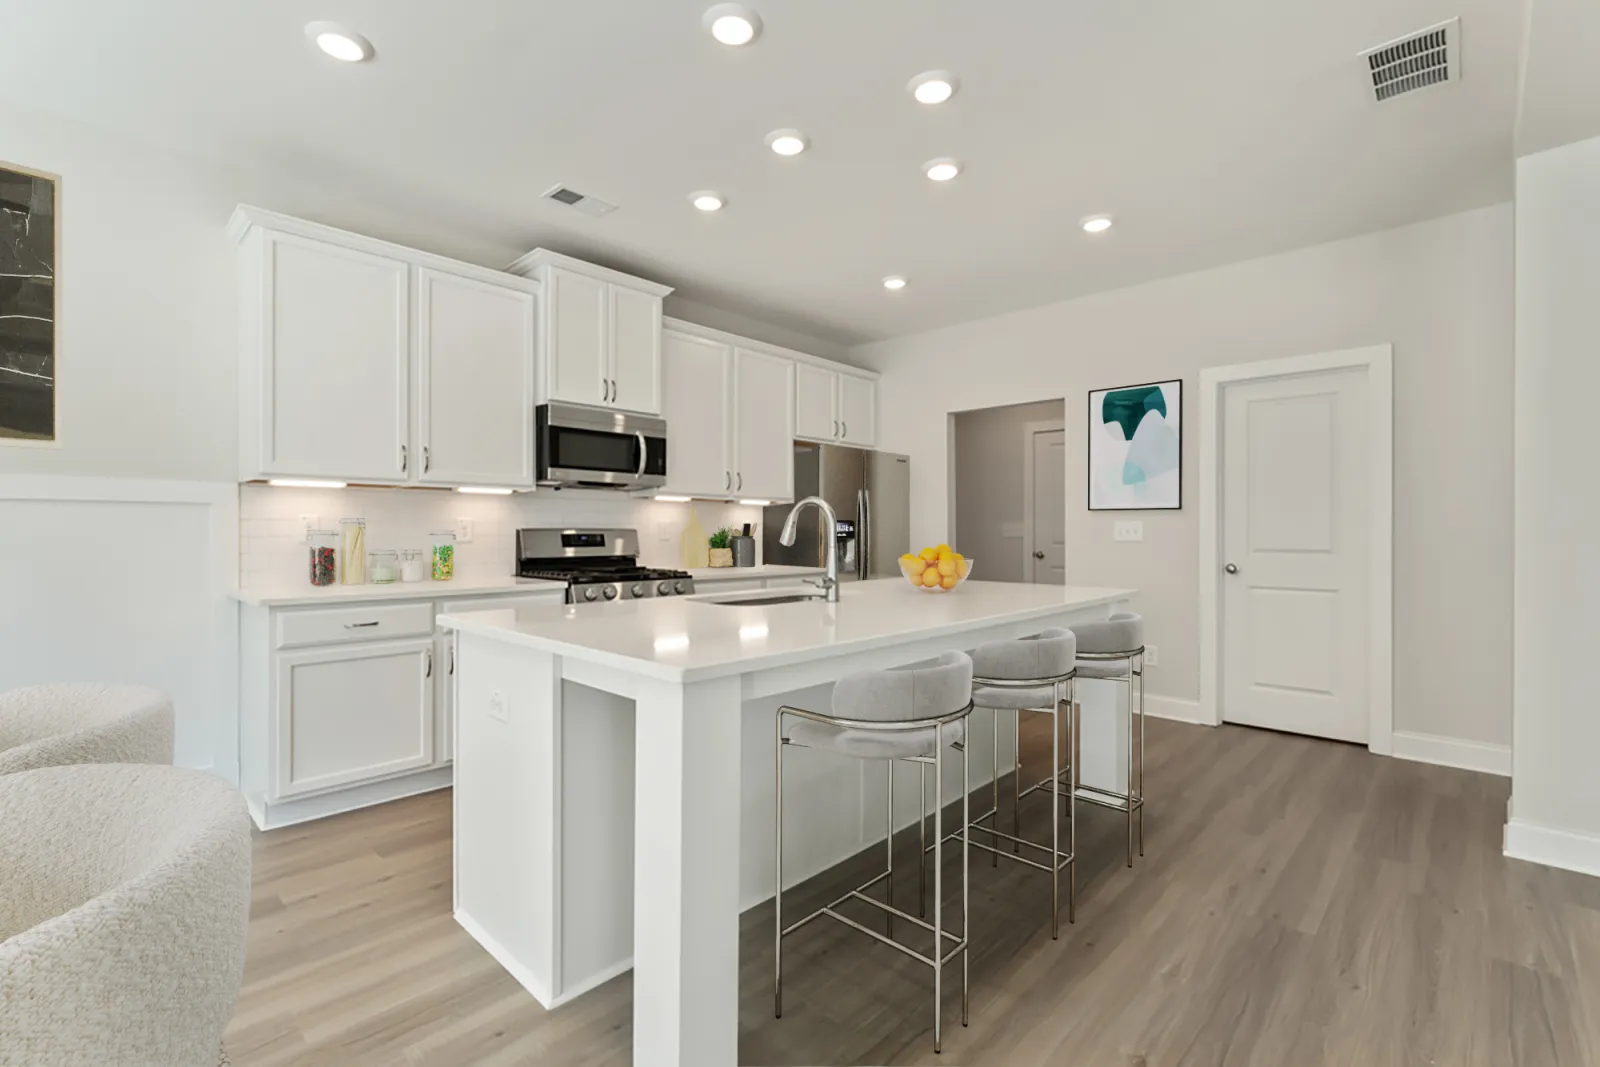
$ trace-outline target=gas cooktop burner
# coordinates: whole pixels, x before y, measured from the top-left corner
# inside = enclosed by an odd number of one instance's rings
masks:
[[[582,603],[681,595],[694,592],[693,578],[685,571],[642,567],[637,562],[638,540],[634,530],[570,530],[522,529],[517,534],[518,554],[517,573],[520,578],[566,582],[568,603]]]

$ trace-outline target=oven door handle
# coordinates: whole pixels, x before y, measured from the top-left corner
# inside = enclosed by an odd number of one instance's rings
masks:
[[[643,477],[645,473],[648,462],[648,442],[646,437],[643,432],[635,431],[635,435],[639,441],[640,453],[638,467],[636,473],[636,477]]]

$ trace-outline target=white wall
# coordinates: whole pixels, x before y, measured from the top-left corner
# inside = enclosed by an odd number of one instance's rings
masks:
[[[1192,413],[1183,444],[1184,510],[1142,513],[1145,542],[1114,545],[1110,528],[1120,514],[1086,511],[1083,454],[1085,393],[1092,389],[1182,376],[1187,412],[1197,413],[1198,370],[1205,367],[1390,342],[1395,351],[1395,730],[1501,745],[1510,742],[1511,584],[1513,258],[1511,206],[1500,205],[1384,232],[854,349],[863,363],[883,371],[880,446],[913,456],[912,541],[934,543],[946,534],[947,412],[1066,396],[1068,581],[1136,587],[1162,662],[1148,672],[1151,693],[1187,700],[1198,698],[1197,488],[1198,438]],[[1130,233],[1117,239],[1159,239]]]
[[[1063,420],[1063,403],[1058,400],[1033,404],[1015,405],[958,413],[955,418],[956,529],[952,543],[977,562],[978,576],[986,580],[1024,582],[1022,527],[1027,489],[1024,484],[1025,424]],[[1018,532],[1007,537],[1007,527],[1014,527]]]
[[[1593,662],[1600,640],[1600,559],[1595,532],[1600,526],[1595,397],[1600,394],[1600,178],[1600,138],[1521,158],[1517,165],[1516,244],[1517,298],[1515,471],[1515,672],[1512,817],[1507,830],[1507,854],[1600,874],[1600,715],[1596,715]]]

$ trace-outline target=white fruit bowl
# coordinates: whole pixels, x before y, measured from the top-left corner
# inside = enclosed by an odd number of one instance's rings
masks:
[[[902,558],[899,562],[902,574],[913,586],[921,591],[931,593],[941,593],[952,592],[971,575],[976,562],[968,556],[958,566],[958,572],[954,576],[955,582],[947,587],[943,582],[930,586],[926,584],[922,573],[914,573],[912,564]],[[937,569],[938,563],[928,563],[925,567]]]

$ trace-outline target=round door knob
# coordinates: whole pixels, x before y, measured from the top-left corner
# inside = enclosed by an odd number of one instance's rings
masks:
[[[644,584],[635,584],[631,586],[631,596],[635,598],[643,597],[644,593]]]
[[[673,592],[671,582],[663,581],[657,585],[656,589],[657,595],[669,595]]]
[[[598,590],[592,587],[585,589],[583,594],[586,601],[595,601],[598,597]]]
[[[1042,560],[1045,558],[1045,553],[1041,551],[1033,551],[1033,556],[1035,559]]]
[[[604,588],[603,593],[606,600],[613,600],[617,598],[619,594],[619,590],[617,586],[613,585],[609,585]]]
[[[1239,573],[1239,569],[1237,565],[1232,563],[1225,564],[1225,572],[1231,575]]]
[[[686,583],[680,580],[674,583],[674,592],[681,594],[686,592]]]

